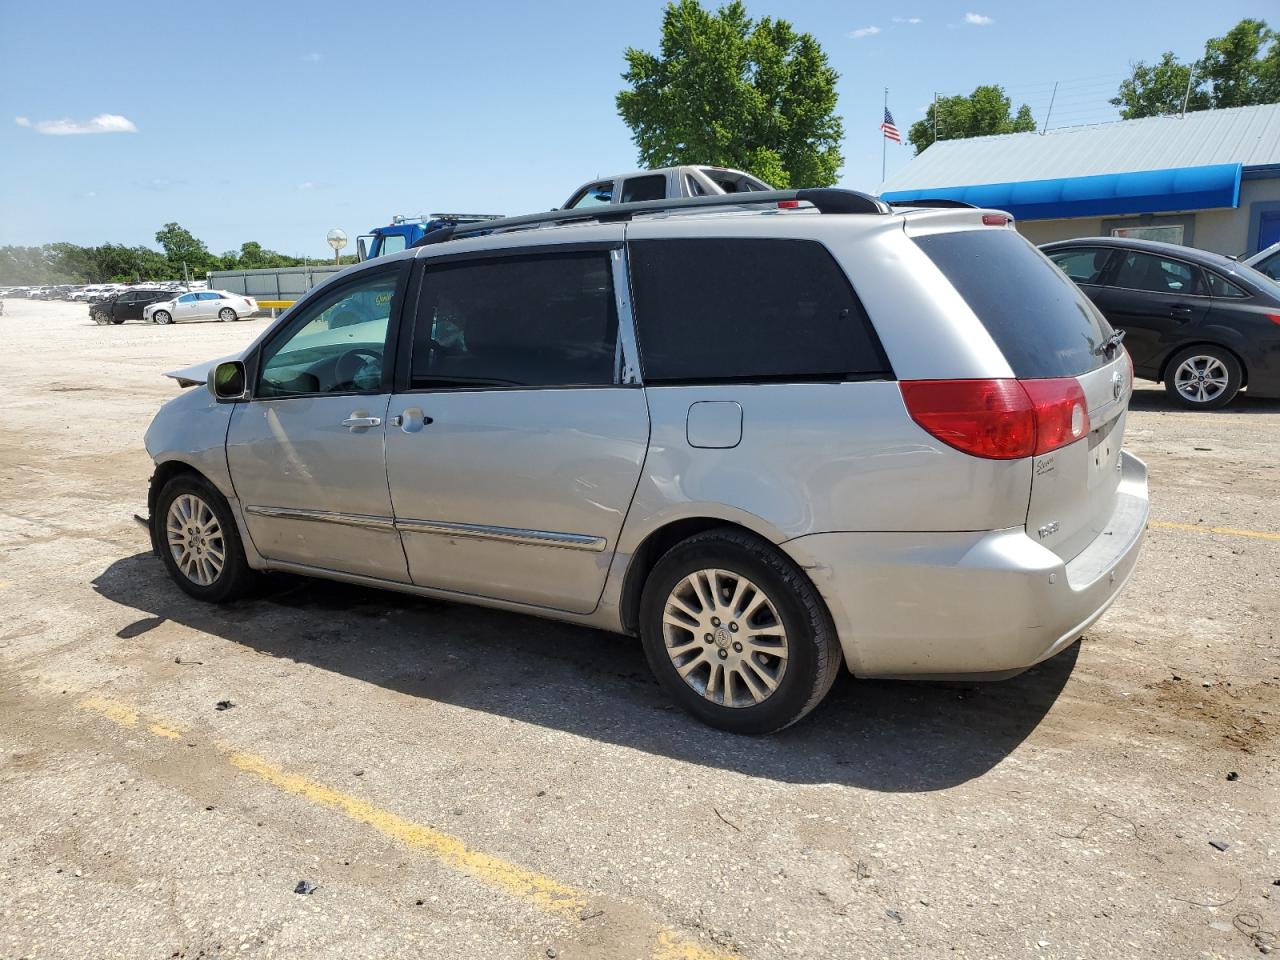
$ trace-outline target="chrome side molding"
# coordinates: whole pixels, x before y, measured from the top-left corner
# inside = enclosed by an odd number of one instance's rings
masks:
[[[604,551],[608,541],[604,538],[590,535],[452,522],[419,520],[396,520],[395,525],[399,531],[430,533],[449,536],[474,538],[600,552]]]
[[[305,509],[247,506],[244,511],[248,514],[270,518],[320,522],[395,532],[427,533],[448,536],[490,540],[598,552],[604,551],[608,543],[605,538],[590,535],[476,524],[425,520],[396,520],[392,518]]]

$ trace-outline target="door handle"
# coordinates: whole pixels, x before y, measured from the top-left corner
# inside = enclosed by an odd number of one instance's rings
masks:
[[[361,428],[376,427],[381,424],[381,418],[370,416],[352,416],[342,421],[343,425],[353,430]]]
[[[1193,309],[1191,306],[1184,304],[1175,304],[1170,307],[1171,314],[1180,315],[1187,315],[1191,314]]]

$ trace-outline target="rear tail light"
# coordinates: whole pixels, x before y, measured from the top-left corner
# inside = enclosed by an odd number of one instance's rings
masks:
[[[989,459],[1018,459],[1050,452],[1084,437],[1090,428],[1083,390],[1074,378],[1017,381],[1010,379],[901,381],[900,388],[909,413],[913,420],[940,441],[971,455]]]
[[[1012,220],[1009,216],[1002,214],[984,214],[982,217],[982,224],[990,226],[1006,226]]]
[[[1280,325],[1280,314],[1268,313],[1267,316],[1269,320],[1275,324]]]
[[[782,209],[796,209],[800,207],[800,201],[795,199],[790,199],[788,200],[781,200],[777,202],[777,208]]]

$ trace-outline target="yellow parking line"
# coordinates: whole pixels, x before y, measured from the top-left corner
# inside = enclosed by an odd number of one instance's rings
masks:
[[[1158,520],[1149,520],[1148,527],[1204,533],[1210,533],[1274,541],[1280,541],[1280,533],[1223,527],[1209,526]]]
[[[289,772],[261,757],[219,742],[217,748],[232,766],[273,786],[322,807],[332,809],[485,884],[550,914],[576,919],[591,901],[588,895],[558,881],[467,846],[464,841],[441,831],[409,820],[359,798],[334,789],[302,775]],[[667,928],[656,930],[652,953],[653,960],[738,960],[740,954],[704,947]],[[133,707],[118,701],[92,696],[80,702],[80,707],[97,713],[125,728],[139,726],[140,713]],[[158,737],[174,741],[181,738],[181,726],[149,717],[148,730]]]

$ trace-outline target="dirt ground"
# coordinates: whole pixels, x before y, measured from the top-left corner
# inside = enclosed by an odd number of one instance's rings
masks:
[[[538,958],[1243,957],[1269,951],[1280,928],[1280,573],[1280,402],[1242,399],[1220,414],[1174,411],[1154,384],[1136,394],[1127,445],[1150,466],[1153,523],[1135,576],[1115,607],[1069,652],[1009,682],[985,685],[858,681],[844,677],[827,703],[803,724],[771,739],[736,738],[705,728],[671,706],[648,675],[639,647],[628,639],[524,617],[292,578],[276,578],[260,597],[221,610],[197,604],[173,587],[131,515],[144,511],[149,466],[141,436],[155,410],[179,389],[160,372],[234,351],[267,323],[93,326],[83,305],[9,301],[0,328],[0,844],[0,958],[429,957]]]

